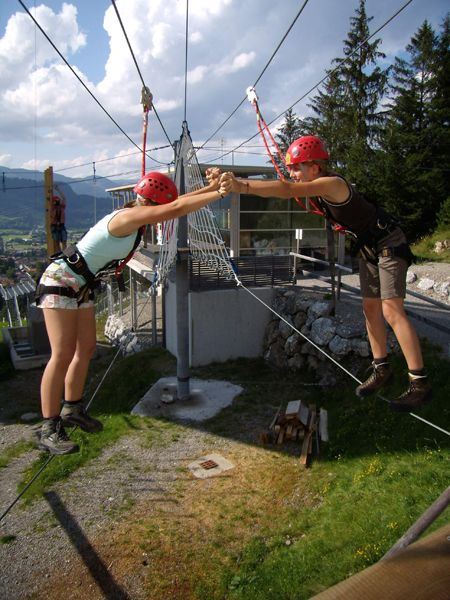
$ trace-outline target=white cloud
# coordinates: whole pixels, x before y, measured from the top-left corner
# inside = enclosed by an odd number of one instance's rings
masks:
[[[74,166],[115,156],[123,171],[139,163],[139,157],[124,157],[123,153],[136,150],[81,85],[35,26],[29,16],[13,7],[0,37],[0,164],[35,164],[35,146],[40,163]],[[297,0],[245,0],[189,0],[189,43],[187,84],[187,118],[192,136],[201,144],[223,123],[245,95],[247,87],[253,84],[282,38],[299,9]],[[78,0],[62,4],[59,12],[50,8],[42,1],[36,9],[36,19],[69,62],[79,66],[75,70],[105,109],[136,144],[142,144],[141,81],[113,6],[106,1],[104,18],[98,5],[92,10],[91,0]],[[260,107],[267,122],[284,111],[323,77],[333,58],[342,55],[342,48],[358,3],[354,0],[316,0],[308,4],[257,86]],[[183,118],[185,71],[186,3],[180,0],[115,0],[143,79],[153,93],[156,109],[171,140],[178,139]],[[426,4],[413,4],[379,34],[383,41],[383,50],[394,52],[403,49],[426,17],[436,26],[448,9],[445,0],[428,0]],[[227,149],[258,132],[254,108],[247,101],[214,137],[227,139]],[[376,16],[370,27],[374,30],[396,11],[391,0],[366,0],[366,13]],[[154,113],[149,113],[148,147],[167,145],[167,140]],[[109,38],[109,58],[98,64],[95,43],[97,30],[102,24]],[[309,113],[307,98],[293,109],[299,117]],[[83,72],[82,57],[89,56],[97,71]],[[171,159],[171,150],[155,152],[155,158],[163,162]],[[89,38],[81,30],[82,15],[89,16]],[[99,168],[114,174],[116,161],[106,161]],[[251,144],[261,143],[258,137]]]
[[[11,154],[2,154],[4,155],[0,155],[0,165],[8,167],[9,166],[12,164],[12,158],[13,158]]]

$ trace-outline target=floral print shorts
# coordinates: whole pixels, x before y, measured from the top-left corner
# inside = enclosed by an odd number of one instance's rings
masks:
[[[61,264],[57,261],[50,264],[46,269],[40,280],[41,285],[52,286],[69,287],[77,292],[80,288],[80,282],[65,268],[65,263]],[[39,301],[39,308],[46,308],[73,309],[89,308],[94,306],[93,300],[77,305],[77,299],[55,294],[44,294]]]

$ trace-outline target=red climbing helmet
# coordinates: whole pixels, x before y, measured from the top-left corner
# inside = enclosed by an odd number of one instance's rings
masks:
[[[52,200],[52,204],[55,205],[55,204],[59,204],[61,200],[59,196],[53,196]]]
[[[286,155],[286,161],[288,166],[295,164],[316,160],[329,160],[329,155],[325,144],[318,138],[314,136],[304,136],[294,141],[290,146]]]
[[[172,202],[178,198],[178,191],[174,182],[167,176],[158,172],[150,172],[141,179],[135,187],[133,191],[143,197],[159,204],[166,204]]]

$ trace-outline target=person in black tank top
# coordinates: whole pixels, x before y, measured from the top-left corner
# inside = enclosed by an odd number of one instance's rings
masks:
[[[410,412],[432,400],[433,392],[425,371],[419,339],[404,309],[404,300],[406,293],[406,275],[411,255],[405,234],[399,225],[399,220],[384,211],[357,191],[342,177],[327,170],[328,152],[324,143],[316,136],[306,136],[295,140],[288,150],[286,160],[293,182],[277,180],[273,181],[236,179],[232,173],[224,173],[221,178],[222,187],[226,192],[247,193],[265,197],[276,197],[288,199],[294,197],[311,198],[333,225],[351,235],[361,253],[360,264],[360,284],[368,335],[373,355],[373,371],[370,377],[356,389],[357,396],[364,398],[393,383],[394,375],[390,368],[387,355],[387,337],[384,318],[393,329],[408,365],[409,387],[399,398],[389,403],[390,409],[397,412]]]

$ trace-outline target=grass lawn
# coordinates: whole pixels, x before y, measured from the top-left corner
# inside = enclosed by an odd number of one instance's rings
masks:
[[[450,437],[410,416],[391,413],[383,400],[375,398],[363,403],[354,394],[355,381],[349,379],[346,385],[334,389],[305,385],[313,381],[311,373],[295,375],[274,371],[260,359],[234,361],[191,370],[191,378],[223,380],[245,388],[232,405],[201,425],[202,430],[225,440],[245,439],[246,462],[239,454],[226,457],[239,466],[224,477],[212,477],[209,488],[189,477],[181,478],[177,488],[177,500],[188,518],[175,517],[169,512],[135,513],[131,502],[127,520],[114,534],[123,561],[136,539],[143,554],[151,556],[152,572],[148,598],[165,598],[175,591],[179,598],[209,600],[231,598],[254,600],[307,599],[378,561],[448,486],[450,459]],[[162,349],[150,349],[126,359],[119,357],[95,398],[90,413],[109,424],[102,433],[95,436],[74,432],[84,450],[78,454],[53,460],[26,494],[29,501],[75,470],[95,459],[107,445],[137,430],[144,444],[168,444],[168,427],[172,441],[189,434],[189,426],[130,415],[130,411],[155,380],[176,373],[175,359]],[[280,447],[276,445],[259,446],[257,431],[269,425],[267,414],[294,398],[328,409],[329,441],[306,469],[299,466],[299,445],[291,441]],[[425,342],[422,347],[436,396],[432,404],[420,410],[420,416],[450,432],[450,361],[440,359],[435,347]],[[404,359],[399,356],[391,360],[398,379],[391,395],[404,391],[406,383]],[[106,366],[95,365],[91,394]],[[40,458],[29,471],[21,485],[31,478],[47,457]],[[436,530],[449,520],[444,512],[426,533]]]

